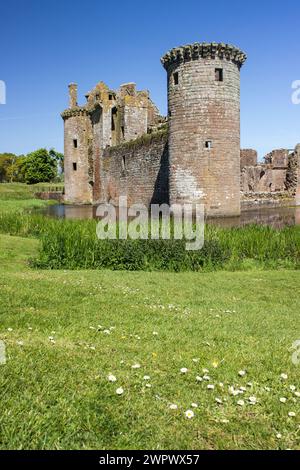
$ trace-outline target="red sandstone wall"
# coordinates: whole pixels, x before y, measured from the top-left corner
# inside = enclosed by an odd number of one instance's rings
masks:
[[[145,136],[140,139],[115,147],[105,149],[102,158],[102,173],[100,177],[101,183],[101,202],[108,202],[118,205],[118,198],[121,196],[127,196],[128,200],[128,204],[136,204],[140,203],[148,206],[152,203],[168,203],[168,195],[169,189],[168,184],[169,174],[168,159],[167,136],[166,132],[159,133]]]

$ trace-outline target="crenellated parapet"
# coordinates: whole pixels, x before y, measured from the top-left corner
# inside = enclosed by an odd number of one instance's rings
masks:
[[[201,58],[208,59],[214,59],[219,58],[234,62],[236,64],[241,67],[247,59],[247,55],[238,48],[232,45],[221,43],[195,43],[193,44],[187,45],[174,48],[164,55],[161,59],[162,64],[167,71],[171,65],[187,62]]]
[[[86,107],[81,107],[77,106],[69,109],[67,109],[61,113],[61,117],[65,120],[71,117],[87,116],[89,113],[89,109]]]

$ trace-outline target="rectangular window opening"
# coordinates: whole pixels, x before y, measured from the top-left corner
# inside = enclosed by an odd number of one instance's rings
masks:
[[[205,142],[205,148],[209,150],[212,149],[212,142],[213,141],[209,140]]]
[[[175,72],[173,75],[174,80],[174,84],[177,85],[179,84],[179,76],[178,72]]]
[[[113,95],[111,94],[109,94],[109,100],[112,101],[113,99]]]
[[[116,130],[117,111],[117,109],[115,108],[112,109],[111,120],[111,130],[114,131]]]
[[[77,171],[77,163],[74,162],[73,165],[73,171]]]
[[[122,171],[125,171],[126,169],[126,158],[124,155],[122,158]]]
[[[78,143],[77,139],[74,139],[73,142],[74,148],[78,148]]]
[[[219,82],[223,82],[223,69],[221,68],[216,68],[215,71],[215,80]]]

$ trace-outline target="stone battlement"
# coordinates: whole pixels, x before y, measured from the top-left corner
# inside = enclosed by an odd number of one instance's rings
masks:
[[[201,58],[208,59],[206,58],[216,59],[216,58],[229,60],[241,67],[245,62],[248,56],[238,48],[232,45],[221,43],[195,43],[188,45],[182,46],[172,49],[161,58],[161,62],[166,70],[172,65]]]

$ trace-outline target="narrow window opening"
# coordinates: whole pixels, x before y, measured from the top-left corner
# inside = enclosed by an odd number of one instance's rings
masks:
[[[122,158],[122,171],[125,171],[126,169],[126,158],[124,155]]]
[[[212,149],[212,142],[213,141],[209,140],[205,142],[205,148],[209,150]]]
[[[97,95],[95,96],[96,100],[100,100],[100,95],[99,94],[95,94]]]
[[[111,94],[109,94],[109,100],[112,101],[113,99],[113,95]]]
[[[124,126],[121,126],[122,137],[124,140],[125,136],[125,130]]]
[[[77,139],[74,139],[73,142],[74,148],[78,148],[78,143]]]
[[[73,171],[77,171],[77,163],[74,162],[73,165]]]
[[[262,179],[265,175],[265,171],[262,170],[260,173],[260,179]]]
[[[117,109],[115,108],[112,109],[111,122],[111,130],[114,131],[116,130],[116,125],[117,113]]]
[[[216,68],[215,71],[215,80],[219,82],[223,82],[223,69],[221,68]]]
[[[175,72],[173,75],[174,80],[174,84],[177,85],[179,84],[179,76],[178,72]]]

